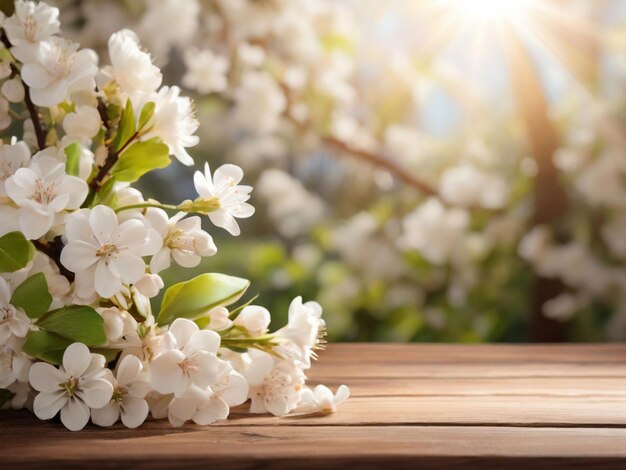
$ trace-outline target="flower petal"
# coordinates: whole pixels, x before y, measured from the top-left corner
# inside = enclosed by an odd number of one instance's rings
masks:
[[[76,393],[90,408],[100,408],[106,405],[111,399],[113,392],[113,387],[110,382],[103,378],[101,379],[93,379],[88,381],[81,385],[80,391]]]
[[[55,367],[50,364],[42,362],[37,362],[32,365],[29,372],[29,379],[30,383],[35,390],[46,393],[53,393],[60,390],[59,384],[67,380],[66,375]]]
[[[121,413],[121,420],[124,425],[129,428],[135,428],[141,425],[147,417],[149,411],[149,407],[146,400],[139,398],[126,396],[124,398]]]
[[[137,378],[143,367],[141,362],[137,356],[127,355],[119,364],[116,376],[118,384],[125,386]]]
[[[63,355],[63,366],[67,374],[75,378],[78,378],[86,371],[90,364],[91,360],[91,354],[87,346],[81,343],[74,343],[68,346]]]
[[[171,325],[169,329],[169,333],[176,339],[177,347],[183,349],[194,333],[199,331],[198,326],[192,321],[188,319],[182,318],[177,318]]]
[[[176,393],[179,394],[183,392],[186,385],[182,370],[179,365],[185,358],[184,354],[180,351],[176,350],[171,350],[163,353],[153,360],[150,366],[150,380],[152,385],[156,391],[162,394]]]
[[[199,425],[207,425],[219,420],[227,418],[229,413],[229,407],[225,402],[225,401],[216,395],[213,395],[200,406],[192,418],[195,423]]]
[[[38,418],[44,420],[50,419],[55,416],[64,405],[65,405],[69,398],[67,394],[64,390],[58,390],[53,393],[39,393],[35,398],[33,404],[33,411]]]
[[[89,420],[90,416],[89,408],[86,404],[76,397],[71,397],[62,409],[60,414],[62,423],[64,424],[66,428],[72,431],[77,431],[83,429]]]
[[[215,354],[220,346],[221,338],[219,334],[210,330],[201,330],[195,332],[188,340],[184,349],[184,352],[189,356],[199,351],[204,351]]]
[[[109,403],[102,408],[98,409],[91,409],[91,419],[93,423],[99,426],[104,427],[108,427],[113,425],[119,419],[120,415],[120,411],[119,407],[115,401],[111,400]]]

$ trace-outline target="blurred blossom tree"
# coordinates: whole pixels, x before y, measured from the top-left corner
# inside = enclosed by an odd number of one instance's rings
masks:
[[[623,339],[626,335],[626,99],[626,8],[620,1],[488,0],[375,1],[371,0],[154,0],[146,1],[59,0],[66,31],[84,46],[105,51],[105,38],[122,27],[131,27],[154,54],[169,81],[180,80],[195,95],[198,115],[208,132],[194,155],[219,159],[216,149],[257,177],[259,212],[245,249],[221,248],[221,256],[209,260],[213,270],[234,262],[264,293],[264,303],[282,312],[295,290],[321,302],[327,311],[330,337],[352,340],[397,340],[486,341]],[[165,187],[153,178],[148,191],[187,194],[187,187]],[[163,277],[177,277],[173,267]]]

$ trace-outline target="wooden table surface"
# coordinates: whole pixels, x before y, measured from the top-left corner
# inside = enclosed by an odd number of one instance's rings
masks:
[[[536,466],[550,468],[557,466],[626,466],[626,345],[426,345],[336,344],[325,350],[311,371],[309,380],[335,387],[344,382],[349,385],[353,396],[334,414],[325,416],[294,416],[283,418],[247,414],[241,410],[232,412],[230,420],[206,427],[191,425],[173,429],[167,422],[150,422],[133,431],[119,426],[103,429],[91,425],[77,434],[65,430],[59,422],[40,422],[26,412],[0,412],[0,468],[64,467],[121,468],[128,464],[135,468],[206,468],[217,463],[221,468],[328,468],[355,462],[361,468],[376,468],[387,463],[391,468],[491,466]]]

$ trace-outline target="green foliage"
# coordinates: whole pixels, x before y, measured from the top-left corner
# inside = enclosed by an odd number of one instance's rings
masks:
[[[135,134],[137,130],[136,125],[136,121],[131,101],[127,100],[126,106],[121,116],[118,128],[113,144],[116,150],[119,150],[126,146],[129,141]]]
[[[160,168],[164,168],[168,166],[170,162],[168,145],[157,141],[152,140],[144,142],[138,142],[132,145],[121,155],[119,160],[112,169],[112,175],[115,180],[125,182],[132,182],[136,181],[147,172]]]
[[[37,273],[26,280],[18,286],[13,294],[10,302],[15,306],[21,308],[31,318],[38,318],[47,312],[52,302],[52,298],[48,290],[48,285],[44,273]]]
[[[142,109],[140,115],[138,125],[138,129],[143,129],[153,116],[155,108],[155,102],[151,101],[145,104]]]
[[[56,334],[46,331],[31,331],[26,335],[26,340],[22,347],[23,352],[44,361],[57,365],[61,364],[64,351],[73,341],[64,338]]]
[[[32,243],[25,239],[24,235],[20,232],[10,232],[0,238],[0,272],[14,272],[26,266],[32,259],[35,253],[35,249]]]
[[[43,317],[37,321],[37,325],[41,330],[58,335],[72,342],[81,342],[88,346],[98,346],[103,344],[106,340],[104,328],[104,323],[102,317],[91,307],[79,305],[70,305],[53,311]]]
[[[198,276],[188,281],[181,282],[170,287],[165,293],[157,320],[160,325],[169,324],[177,318],[186,318],[194,320],[201,317],[214,307],[228,305],[239,299],[250,285],[248,280],[217,273],[207,273]]]
[[[66,165],[65,170],[68,175],[78,176],[79,172],[80,158],[80,145],[75,142],[65,148],[64,152],[66,156]]]

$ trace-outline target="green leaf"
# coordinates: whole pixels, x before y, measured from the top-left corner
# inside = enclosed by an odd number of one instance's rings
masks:
[[[68,175],[78,176],[79,172],[80,156],[81,155],[80,146],[78,143],[74,143],[66,147],[64,151],[66,156],[66,165],[65,170]]]
[[[239,299],[249,286],[249,280],[217,273],[206,273],[184,282],[173,285],[165,292],[157,320],[158,324],[168,324],[177,318],[197,319],[216,306],[223,306],[231,304]]]
[[[0,238],[0,272],[13,272],[26,266],[33,257],[35,253],[35,249],[32,243],[25,239],[24,235],[20,232],[10,232]]]
[[[37,326],[41,329],[58,335],[72,342],[80,342],[88,346],[98,346],[106,342],[106,338],[104,328],[104,323],[102,317],[91,307],[79,305],[70,305],[51,312],[37,321]]]
[[[61,364],[64,351],[73,341],[64,338],[48,331],[29,331],[26,337],[26,340],[22,347],[22,351],[37,358],[56,365]]]
[[[146,173],[158,168],[164,168],[168,166],[170,162],[168,146],[159,142],[148,141],[144,142],[138,142],[129,147],[120,157],[119,161],[115,165],[112,170],[112,175],[117,181],[130,182],[136,181]]]
[[[138,124],[138,128],[141,129],[149,122],[152,117],[154,113],[155,107],[155,103],[149,100],[143,107],[141,111]]]
[[[27,279],[17,287],[11,298],[10,303],[17,307],[21,308],[31,318],[38,318],[47,312],[52,302],[52,298],[48,290],[48,285],[44,273],[37,273]]]
[[[1,407],[15,396],[15,394],[9,390],[8,389],[0,388],[0,407]]]
[[[131,101],[128,99],[126,105],[126,106],[121,116],[117,132],[113,144],[117,150],[119,150],[126,145],[129,140],[136,132],[136,122]]]

